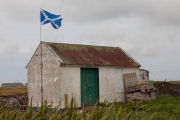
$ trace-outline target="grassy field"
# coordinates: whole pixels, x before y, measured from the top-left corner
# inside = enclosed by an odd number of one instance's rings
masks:
[[[27,86],[20,86],[18,87],[0,87],[0,96],[4,96],[13,95],[27,93]]]
[[[72,99],[70,106],[69,104],[69,109],[63,110],[65,111],[59,113],[58,110],[58,106],[53,110],[48,109],[48,108],[43,105],[35,110],[30,106],[24,111],[17,109],[0,108],[0,119],[5,120],[57,120],[135,120],[136,113],[130,108],[133,108],[135,104],[131,103],[116,103],[116,102],[109,104],[102,104],[100,109],[98,105],[96,105],[90,110],[81,111],[76,109],[76,103],[74,99]],[[180,120],[180,97],[174,97],[167,95],[158,95],[156,100],[147,101],[143,101],[139,103],[139,108],[141,108],[142,109],[138,111],[138,119],[141,120]]]

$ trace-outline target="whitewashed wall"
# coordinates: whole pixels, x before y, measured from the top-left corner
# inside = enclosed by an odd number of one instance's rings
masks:
[[[80,86],[80,82],[81,84],[80,78],[81,80],[80,75],[80,67],[60,67],[60,84],[61,98],[65,97],[64,96],[64,94],[68,94],[68,104],[70,104],[71,98],[74,97],[76,98],[78,106],[79,108],[81,105],[81,98],[80,93],[81,95]],[[64,98],[61,105],[61,108],[64,108],[64,101],[65,103]]]
[[[124,91],[118,91],[116,90],[117,78],[117,69],[121,69],[121,68],[105,67],[100,67],[99,70],[99,87],[100,91],[99,92],[100,98],[100,102],[104,102],[105,98],[108,102],[112,102],[116,99],[117,99],[116,101],[120,102],[124,102],[125,100],[125,95]],[[122,68],[122,74],[127,73],[137,72],[136,73],[138,78],[139,72],[139,68]],[[122,83],[122,82],[123,81],[119,82]]]
[[[35,53],[32,57],[27,67],[28,85],[28,95],[29,101],[30,101],[32,97],[32,105],[35,106],[37,102],[38,103],[42,104],[41,103],[41,90],[40,92],[41,82],[40,78],[41,72],[40,63],[41,59],[40,56],[41,58],[40,54],[41,54],[40,50],[42,49],[38,48]]]
[[[57,60],[53,53],[47,48],[45,46],[44,53],[45,51],[45,55],[43,57],[43,98],[47,100],[48,103],[53,103],[53,106],[57,106],[59,103],[59,101],[61,97],[60,84],[60,80],[61,82],[60,78],[59,69],[60,64]]]
[[[122,102],[126,100],[125,99],[124,92],[121,92],[117,91],[116,87],[117,83],[117,68],[109,67],[102,67],[100,68],[99,69],[99,88],[100,102],[104,102],[104,100],[107,100],[107,102],[112,102],[116,99],[118,102]]]
[[[104,102],[104,100],[107,100],[109,102],[113,102],[115,100],[116,84],[115,85],[116,77],[116,68],[106,67],[100,67],[99,70],[99,92],[100,102]]]
[[[43,44],[42,49],[42,55],[43,67],[42,71],[43,73],[42,77],[43,93],[43,97],[45,101],[46,99],[48,103],[53,102],[55,104],[59,102],[60,95],[61,97],[59,86],[60,82],[59,77],[59,63],[50,50]],[[37,106],[37,102],[39,104],[41,104],[41,70],[40,66],[41,60],[41,47],[39,46],[36,51],[27,67],[28,77],[28,93],[29,101],[33,96],[32,101],[33,106]]]
[[[125,93],[121,91],[122,92],[120,92],[116,90],[117,78],[117,68],[115,67],[99,67],[99,95],[101,104],[105,100],[109,101],[107,102],[113,102],[116,98],[118,102],[124,102],[125,100]],[[75,96],[79,107],[81,106],[81,89],[80,82],[81,84],[80,71],[80,67],[60,67],[60,84],[61,98],[65,97],[64,96],[64,94],[68,94],[68,103],[70,103],[71,97],[74,96]],[[130,73],[134,72],[139,73],[139,68],[122,68],[122,74],[125,73]],[[61,109],[62,108],[64,108],[64,101],[62,101]]]

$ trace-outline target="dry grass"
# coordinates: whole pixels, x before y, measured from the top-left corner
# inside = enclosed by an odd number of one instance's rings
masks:
[[[6,96],[11,95],[22,94],[27,93],[27,86],[21,86],[17,87],[0,87],[0,96]]]

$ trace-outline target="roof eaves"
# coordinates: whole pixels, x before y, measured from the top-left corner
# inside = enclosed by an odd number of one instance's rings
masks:
[[[110,67],[123,68],[131,68],[129,67],[133,68],[137,68],[138,67],[139,69],[139,66],[125,66],[111,65],[84,65],[70,64],[61,64],[61,66],[66,67],[64,66],[75,67],[94,67],[92,68],[97,67]]]

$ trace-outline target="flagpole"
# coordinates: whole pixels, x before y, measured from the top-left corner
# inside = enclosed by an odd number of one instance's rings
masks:
[[[40,22],[40,43],[41,41],[41,20]],[[41,13],[40,15],[40,21],[41,19]],[[40,14],[41,12],[41,7],[40,9]]]
[[[42,77],[43,69],[42,71],[43,66],[42,57],[42,47],[41,34],[41,21],[40,22],[40,37],[41,51],[41,64],[40,62],[41,70],[41,97],[43,101],[43,90]],[[40,12],[41,12],[41,8],[40,7]],[[42,19],[40,18],[40,21]],[[40,13],[40,15],[41,18],[41,15]],[[42,100],[41,102],[43,102]]]
[[[54,28],[57,29],[61,26],[61,24],[62,18],[60,16],[62,15],[55,15],[48,12],[44,10],[43,11],[40,7],[40,41],[41,47],[40,45],[41,49],[41,59],[40,57],[41,61],[40,64],[41,70],[40,81],[41,79],[40,83],[41,81],[40,87],[42,88],[40,88],[42,100],[42,104],[43,102],[43,66],[42,53],[43,49],[42,44],[43,43],[41,39],[42,39],[41,36],[42,32],[41,29],[41,25],[49,23],[51,23]],[[55,19],[56,23],[54,21]],[[48,16],[49,15],[51,16]]]

